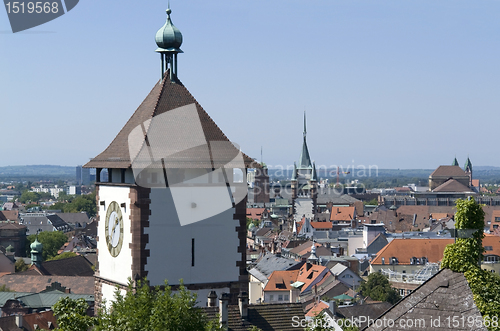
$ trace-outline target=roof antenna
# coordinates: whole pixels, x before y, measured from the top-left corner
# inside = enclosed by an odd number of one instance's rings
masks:
[[[261,165],[263,165],[263,149],[261,145]]]

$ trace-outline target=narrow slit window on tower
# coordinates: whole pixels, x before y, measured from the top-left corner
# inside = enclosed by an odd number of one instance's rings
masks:
[[[196,239],[192,238],[191,244],[192,248],[191,246],[192,250],[191,248],[192,253],[191,256],[192,254],[191,258],[192,258],[191,262],[191,266],[194,266],[195,264],[195,240]]]

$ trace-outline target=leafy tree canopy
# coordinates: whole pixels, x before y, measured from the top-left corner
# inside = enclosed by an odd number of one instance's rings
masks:
[[[21,272],[26,270],[29,269],[30,266],[29,265],[25,263],[23,259],[18,259],[15,263],[15,272]]]
[[[392,304],[394,304],[401,299],[398,292],[390,286],[390,284],[386,276],[385,276],[380,273],[372,273],[368,276],[368,280],[361,283],[361,291],[360,291],[363,296],[368,296],[373,299],[379,301],[386,301]]]
[[[78,255],[74,252],[64,252],[60,254],[48,259],[47,261],[60,260],[77,256]]]
[[[87,195],[73,196],[67,196],[71,198],[69,198],[68,202],[58,202],[48,208],[55,210],[60,210],[66,213],[75,213],[84,211],[91,217],[95,216],[97,211],[96,202],[96,197],[95,193]]]
[[[173,292],[166,282],[164,287],[156,287],[152,289],[147,285],[147,281],[139,281],[136,288],[129,282],[128,290],[123,295],[118,288],[115,292],[115,300],[107,307],[104,302],[99,311],[98,317],[90,317],[85,314],[87,307],[85,301],[79,300],[61,299],[54,307],[54,312],[58,319],[59,331],[87,330],[93,327],[93,331],[130,331],[141,330],[164,331],[222,331],[218,321],[210,321],[201,309],[196,308],[196,295],[188,291],[184,286],[180,286],[179,291]]]
[[[40,199],[40,194],[36,192],[32,192],[25,190],[21,195],[20,199],[19,199],[21,203],[27,203],[38,202]]]
[[[475,303],[482,315],[485,321],[500,320],[500,277],[486,270],[481,270],[480,263],[484,249],[482,245],[484,222],[484,212],[481,205],[477,204],[473,198],[469,200],[457,200],[456,205],[457,211],[455,215],[455,228],[462,230],[468,229],[477,230],[468,238],[457,238],[455,243],[447,246],[445,250],[441,266],[443,268],[448,268],[454,271],[463,273],[468,282],[474,297]],[[492,322],[487,329],[492,330],[500,330],[497,323],[495,327]]]
[[[54,257],[58,254],[58,251],[64,243],[66,243],[68,239],[66,235],[62,232],[58,231],[49,232],[51,231],[45,231],[38,234],[38,241],[43,244],[42,257],[44,261],[45,261]],[[31,252],[30,245],[34,242],[36,238],[36,234],[32,234],[27,237],[26,250],[27,256],[31,256]]]
[[[57,316],[57,323],[59,327],[56,331],[85,331],[92,327],[98,323],[98,318],[88,316],[86,313],[89,306],[83,298],[75,300],[68,297],[61,298],[54,306],[53,311],[55,316]]]

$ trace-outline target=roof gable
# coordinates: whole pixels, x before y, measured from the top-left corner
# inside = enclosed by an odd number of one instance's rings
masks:
[[[434,189],[433,192],[471,192],[471,189],[454,179],[450,179],[445,182]]]
[[[179,80],[171,83],[170,78],[169,71],[166,71],[163,80],[155,85],[151,91],[110,144],[105,150],[93,159],[83,166],[87,168],[129,168],[132,162],[129,152],[129,143],[128,145],[129,134],[137,127],[144,126],[147,133],[150,129],[151,119],[154,117],[184,106],[195,105],[204,135],[207,142],[216,141],[230,142],[229,140],[201,106]],[[246,166],[259,167],[259,165],[251,158],[243,154],[244,159]],[[193,148],[192,153],[189,157],[200,158],[200,151]],[[189,158],[187,162],[193,163]]]
[[[331,212],[330,220],[333,221],[350,221],[354,219],[356,215],[355,212],[355,208],[354,206],[344,207],[339,207],[333,206]]]

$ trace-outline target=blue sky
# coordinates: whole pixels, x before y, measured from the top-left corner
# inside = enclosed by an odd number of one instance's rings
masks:
[[[468,154],[474,165],[500,166],[500,155],[497,148],[500,98],[500,1],[424,1],[248,0],[171,0],[172,21],[183,33],[183,54],[179,55],[179,78],[230,139],[239,144],[245,153],[258,159],[263,145],[265,163],[286,166],[299,158],[302,136],[302,113],[307,111],[309,149],[312,158],[320,165],[376,165],[380,168],[434,168],[441,164],[450,164],[456,155],[462,167]],[[71,165],[82,164],[102,151],[108,145],[158,80],[161,68],[153,36],[165,22],[167,1],[106,1],[82,0],[73,10],[58,19],[24,32],[12,34],[5,11],[0,10],[0,104],[2,118],[1,165],[48,164]]]

